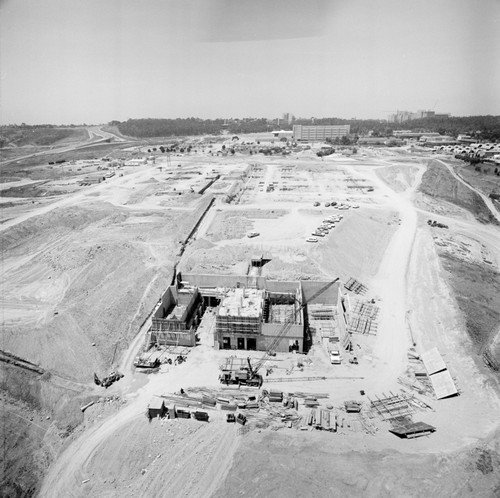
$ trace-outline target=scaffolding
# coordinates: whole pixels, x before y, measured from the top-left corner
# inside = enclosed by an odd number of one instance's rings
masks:
[[[217,315],[216,320],[216,329],[217,333],[224,334],[261,334],[262,323],[261,316],[255,317],[233,316],[223,316]]]

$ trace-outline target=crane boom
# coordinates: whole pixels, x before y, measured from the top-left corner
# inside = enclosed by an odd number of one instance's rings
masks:
[[[264,356],[258,361],[253,369],[254,372],[257,372],[262,365],[267,361],[281,340],[286,334],[292,325],[295,321],[297,316],[303,308],[307,305],[307,301],[304,301],[301,306],[297,308],[291,317],[287,319],[270,345]],[[339,280],[337,277],[334,281],[329,282],[310,297],[308,301],[312,301],[313,300],[318,297]]]

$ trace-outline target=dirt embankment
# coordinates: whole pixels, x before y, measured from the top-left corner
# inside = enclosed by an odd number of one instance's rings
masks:
[[[353,451],[337,436],[326,436],[320,433],[298,433],[296,438],[284,433],[261,432],[245,435],[244,450],[237,453],[233,464],[225,481],[214,495],[220,498],[231,498],[237,496],[247,496],[267,498],[284,496],[331,497],[357,496],[382,497],[453,496],[457,497],[480,496],[499,496],[500,484],[498,477],[500,470],[500,440],[498,435],[486,443],[452,454],[409,454],[392,451]]]
[[[444,165],[432,160],[422,178],[420,189],[424,194],[451,202],[472,212],[477,219],[483,223],[492,222],[492,217],[490,211],[480,196],[476,193],[453,177]]]
[[[189,211],[161,210],[116,206],[96,199],[82,202],[79,206],[57,209],[29,219],[4,231],[2,235],[3,264],[2,269],[2,349],[41,366],[47,373],[42,375],[2,362],[0,366],[0,391],[14,401],[5,404],[14,416],[2,418],[3,446],[17,449],[7,452],[0,484],[14,496],[28,496],[66,439],[83,419],[80,407],[98,394],[92,380],[94,370],[100,375],[108,373],[119,360],[120,354],[127,346],[171,279],[172,268],[180,246],[178,241],[186,237],[197,216],[198,206]],[[18,436],[26,432],[29,436],[34,420],[44,420],[51,416],[47,436],[28,438]],[[27,419],[24,412],[32,414]]]
[[[454,257],[448,253],[441,251],[439,253],[443,266],[446,270],[458,304],[466,320],[467,331],[473,342],[477,347],[477,353],[499,342],[495,338],[500,321],[500,273],[490,267],[475,263],[467,262],[460,258]],[[491,349],[495,360],[500,364],[500,345]]]

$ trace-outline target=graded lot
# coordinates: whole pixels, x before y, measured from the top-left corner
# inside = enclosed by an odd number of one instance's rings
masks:
[[[417,190],[428,168],[429,156],[422,152],[409,159],[407,151],[365,150],[359,158],[327,157],[322,160],[305,152],[281,158],[257,156],[208,157],[201,151],[180,156],[170,165],[160,155],[155,164],[123,168],[123,175],[30,205],[22,201],[2,210],[4,246],[3,349],[41,366],[48,374],[23,380],[30,388],[30,398],[25,401],[48,428],[41,441],[13,454],[2,480],[14,490],[20,462],[28,456],[35,463],[33,474],[21,476],[20,490],[38,489],[41,496],[135,496],[145,492],[151,496],[281,496],[285,490],[291,496],[417,496],[424,490],[435,495],[493,495],[499,492],[498,377],[482,365],[468,334],[467,320],[473,320],[473,312],[460,306],[462,296],[453,283],[453,268],[443,262],[439,243],[468,249],[482,267],[499,264],[500,232],[496,226],[481,224],[472,217],[455,217],[428,211],[425,206],[455,199],[438,190],[430,200]],[[373,434],[346,430],[336,434],[283,428],[279,430],[257,429],[244,434],[224,420],[225,413],[215,409],[208,424],[190,420],[148,420],[143,414],[152,395],[169,395],[191,387],[218,389],[219,364],[230,353],[214,349],[209,337],[191,351],[182,365],[162,365],[159,371],[146,375],[133,370],[132,361],[144,335],[142,324],[171,280],[175,264],[179,270],[240,275],[247,273],[251,257],[263,254],[270,261],[262,267],[262,275],[283,280],[357,278],[367,286],[380,311],[377,335],[352,337],[359,364],[332,365],[320,341],[315,341],[302,370],[286,374],[296,362],[296,355],[284,354],[269,361],[274,367],[263,388],[329,394],[324,404],[338,405],[353,398],[368,403],[359,393],[363,389],[370,398],[401,389],[397,379],[409,371],[408,349],[414,345],[419,354],[437,345],[460,389],[460,397],[430,402],[433,410],[422,411],[418,419],[437,428],[433,435],[410,441],[398,439],[388,432],[388,424],[373,421]],[[106,410],[103,403],[94,404],[82,414],[79,407],[104,393],[91,383],[94,370],[102,375],[117,366],[126,376],[107,390],[116,409]],[[305,240],[326,216],[341,213],[345,216],[331,232],[314,245]],[[2,389],[12,397],[22,392],[22,379],[2,364]],[[445,239],[425,223],[430,216],[450,225]],[[14,438],[20,422],[30,427],[38,418],[3,425],[5,439]],[[202,194],[195,193],[215,169],[222,175]],[[7,408],[22,417],[24,408],[5,395]],[[193,235],[188,238],[214,194],[216,200]],[[332,201],[360,206],[343,211],[324,205]],[[497,287],[484,287],[486,301]],[[492,327],[497,318],[490,313],[491,321],[481,327]],[[477,246],[462,246],[469,236]],[[259,232],[259,237],[247,238],[249,231]],[[470,207],[469,199],[458,204]],[[490,340],[494,332],[482,334]],[[43,484],[36,480],[45,473]],[[263,353],[251,353],[257,360]]]

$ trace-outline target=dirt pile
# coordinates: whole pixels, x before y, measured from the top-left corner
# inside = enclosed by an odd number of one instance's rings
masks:
[[[425,194],[445,200],[467,209],[473,213],[478,220],[484,223],[492,221],[490,212],[484,202],[479,195],[457,180],[453,177],[444,165],[432,160],[422,178],[420,189]]]

